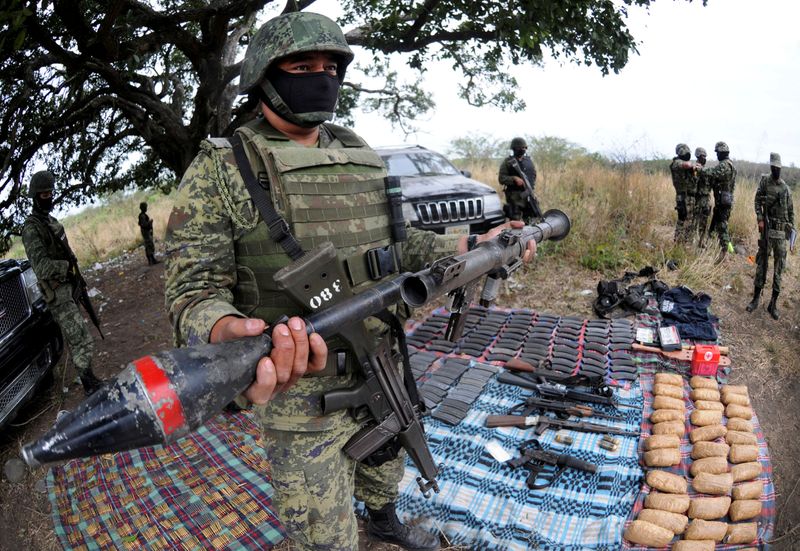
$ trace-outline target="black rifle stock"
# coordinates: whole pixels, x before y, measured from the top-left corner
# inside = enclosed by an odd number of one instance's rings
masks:
[[[73,254],[71,260],[71,270],[73,275],[75,286],[73,297],[76,303],[81,305],[87,313],[91,321],[98,331],[102,339],[105,338],[100,326],[100,321],[88,294],[88,286],[78,267],[77,259]]]
[[[538,201],[535,197],[532,184],[531,184],[516,158],[512,157],[511,165],[518,173],[523,181],[526,192],[525,197],[532,211],[535,218],[540,219],[542,218],[542,213]]]

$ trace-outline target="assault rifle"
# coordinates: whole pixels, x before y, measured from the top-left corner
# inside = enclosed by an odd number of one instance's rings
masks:
[[[509,427],[526,428],[533,427],[536,434],[541,436],[547,429],[556,430],[565,429],[593,433],[635,437],[640,436],[639,432],[628,431],[611,426],[595,423],[571,421],[549,417],[544,415],[523,416],[519,415],[488,415],[484,425],[489,428]]]
[[[576,389],[561,383],[556,383],[545,380],[535,380],[510,373],[501,373],[498,377],[499,382],[537,391],[542,398],[559,399],[567,399],[613,406],[618,407],[635,407],[628,404],[621,404],[613,399],[613,391],[606,385],[595,387],[592,392]]]
[[[525,401],[513,407],[508,413],[511,413],[519,411],[522,416],[527,416],[536,411],[542,413],[545,411],[550,411],[555,413],[557,417],[564,419],[570,416],[583,417],[592,417],[620,421],[625,420],[624,416],[616,415],[612,415],[600,412],[593,408],[584,404],[562,400],[561,401],[544,398],[532,397],[528,397]]]
[[[520,457],[510,460],[506,463],[513,468],[523,466],[529,470],[529,475],[526,480],[526,485],[531,489],[543,489],[553,484],[567,468],[572,468],[595,474],[598,466],[566,454],[558,454],[544,449],[537,439],[525,441],[520,447]],[[546,465],[557,467],[552,472],[548,472],[542,475]],[[537,479],[545,479],[544,483],[536,484]]]
[[[537,220],[542,218],[542,212],[534,193],[532,184],[529,180],[519,164],[518,160],[512,155],[511,158],[511,165],[517,172],[523,181],[525,189],[524,196],[533,215]]]
[[[529,242],[564,238],[571,228],[567,215],[552,209],[539,224],[518,229],[508,229],[466,253],[441,259],[425,270],[379,283],[353,296],[335,249],[328,243],[298,259],[275,275],[276,285],[311,311],[305,318],[308,334],[315,332],[326,338],[337,336],[348,344],[361,371],[358,384],[352,388],[328,393],[321,398],[324,413],[350,408],[363,423],[363,429],[347,443],[343,451],[358,462],[395,441],[404,447],[422,475],[417,481],[424,494],[437,489],[437,468],[425,440],[419,409],[410,398],[415,389],[412,376],[404,385],[387,345],[374,350],[362,324],[367,317],[379,317],[402,298],[409,306],[418,306],[486,276],[485,297],[496,296],[498,283],[520,265]],[[69,414],[62,417],[46,435],[22,448],[22,456],[30,466],[153,445],[171,443],[210,420],[253,382],[258,361],[271,352],[271,330],[261,335],[220,343],[168,350],[136,360]]]

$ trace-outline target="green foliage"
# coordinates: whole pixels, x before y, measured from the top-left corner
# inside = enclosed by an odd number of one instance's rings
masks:
[[[579,158],[583,158],[589,155],[589,151],[579,145],[562,138],[553,136],[546,136],[538,137],[530,136],[526,138],[529,148],[529,153],[533,156],[536,163],[553,167],[562,165]]]
[[[456,138],[451,141],[448,150],[450,156],[464,161],[470,163],[480,163],[488,161],[493,161],[502,157],[505,155],[505,146],[504,142],[489,135],[474,133],[463,137]]]

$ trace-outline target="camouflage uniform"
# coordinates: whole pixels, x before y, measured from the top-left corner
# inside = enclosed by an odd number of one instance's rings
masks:
[[[268,230],[249,197],[230,148],[221,140],[212,140],[201,143],[201,151],[182,178],[167,229],[167,248],[176,251],[167,261],[166,301],[178,343],[192,345],[208,341],[212,326],[225,315],[257,317],[270,323],[281,314],[296,315],[303,311],[275,288],[272,275],[291,260],[270,238]],[[330,368],[336,364],[336,339],[329,339],[330,360],[322,376],[305,376],[291,389],[277,395],[265,406],[256,408],[271,463],[277,515],[295,542],[308,549],[357,549],[357,530],[350,497],[354,495],[373,510],[395,500],[404,465],[402,456],[376,468],[353,462],[341,449],[360,427],[346,411],[322,415],[319,397],[327,391],[353,386],[356,366],[349,365],[346,375],[336,377]],[[353,133],[332,125],[321,125],[317,152],[297,145],[260,118],[236,130],[243,139],[255,174],[285,169],[283,176],[268,179],[275,209],[284,216],[305,251],[327,240],[335,245],[358,293],[374,284],[359,267],[364,251],[376,245],[392,245],[388,205],[381,178],[385,173],[379,157]],[[419,270],[429,261],[456,250],[459,236],[442,236],[409,228],[409,240],[397,248],[404,270]],[[385,338],[386,327],[377,323],[371,327],[373,338]],[[327,159],[326,166],[315,166],[308,158]],[[342,137],[351,144],[357,139],[360,147],[345,147]],[[290,173],[292,168],[301,168],[297,175]],[[342,164],[343,154],[352,161]]]
[[[709,235],[716,232],[719,236],[720,246],[726,250],[731,239],[728,232],[728,221],[731,213],[737,172],[735,167],[729,158],[725,158],[712,168],[703,168],[700,172],[711,185],[714,192],[715,204],[711,225],[709,229]],[[723,142],[718,142],[715,151],[720,150],[729,153],[728,146]]]
[[[146,212],[146,203],[141,203],[140,209],[143,205],[144,209],[139,213],[138,222],[144,243],[145,254],[149,264],[155,263],[155,259],[154,255],[155,251],[155,247],[153,235],[153,222]]]
[[[694,213],[694,224],[699,240],[699,245],[703,248],[705,241],[706,233],[708,225],[708,219],[711,212],[711,195],[712,187],[706,175],[701,171],[697,171],[695,176],[696,180],[695,208]],[[704,148],[697,148],[695,152],[695,156],[699,164],[705,165],[705,159],[707,154]]]
[[[677,144],[676,149],[677,156],[672,159],[670,170],[676,195],[676,210],[678,215],[674,238],[676,242],[686,242],[691,238],[693,227],[696,187],[696,181],[694,175],[694,164],[680,158],[683,154],[691,152],[686,144]]]
[[[63,226],[52,216],[35,208],[23,224],[22,239],[27,256],[37,277],[48,307],[59,326],[69,347],[73,363],[82,379],[91,374],[92,360],[94,344],[86,322],[73,298],[75,283],[70,264],[69,246]]]

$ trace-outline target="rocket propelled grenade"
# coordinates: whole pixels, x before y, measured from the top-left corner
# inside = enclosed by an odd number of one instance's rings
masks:
[[[159,352],[133,361],[114,379],[108,382],[70,413],[57,420],[53,428],[38,440],[22,447],[22,456],[29,467],[147,446],[172,443],[209,421],[253,382],[258,361],[269,354],[272,346],[271,330],[265,334],[217,344],[208,344]],[[492,278],[502,277],[520,263],[528,241],[558,240],[569,234],[569,220],[563,212],[547,211],[541,223],[520,229],[504,230],[498,237],[480,244],[477,249],[439,262],[415,274],[405,273],[391,280],[383,281],[356,295],[343,292],[331,300],[332,292],[339,290],[332,275],[339,264],[333,245],[326,244],[281,271],[295,298],[308,306],[311,313],[305,319],[308,333],[316,332],[324,338],[357,334],[353,327],[363,327],[363,320],[376,315],[401,301],[401,296],[409,305],[418,306],[461,285],[486,275]],[[435,487],[436,468],[426,444],[418,409],[411,404],[398,374],[389,374],[374,357],[360,364],[370,400],[365,404],[374,418],[365,428],[365,434],[345,450],[357,460],[374,446],[396,436],[407,450],[428,483],[420,483],[421,489]],[[409,287],[403,285],[411,277],[415,283]]]

